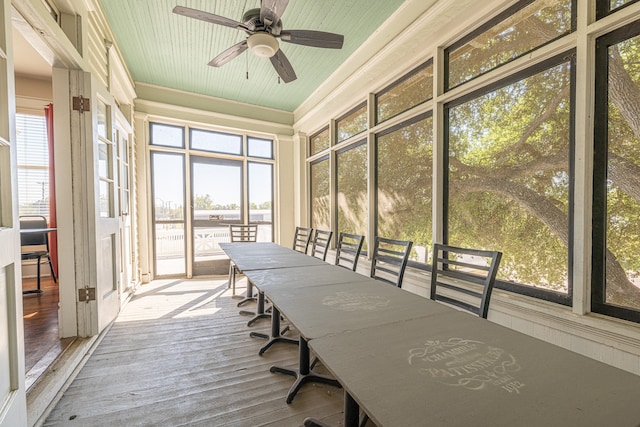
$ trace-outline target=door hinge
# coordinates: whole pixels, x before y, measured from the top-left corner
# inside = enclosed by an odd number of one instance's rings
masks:
[[[86,111],[90,111],[90,98],[85,98],[81,96],[77,97],[73,97],[72,99],[73,103],[73,110],[76,110],[82,113]]]
[[[79,302],[83,302],[95,301],[96,299],[96,289],[94,288],[80,288],[82,289],[78,289],[78,298]]]

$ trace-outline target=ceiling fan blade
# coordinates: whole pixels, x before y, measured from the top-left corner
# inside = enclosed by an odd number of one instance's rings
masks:
[[[309,30],[289,30],[285,31],[283,30],[280,35],[281,39],[286,42],[308,46],[324,48],[341,49],[343,45],[344,36],[339,34]]]
[[[288,83],[292,81],[298,79],[292,66],[284,53],[279,49],[274,56],[270,58],[271,62],[279,76],[280,76],[285,83]]]
[[[174,13],[188,17],[197,19],[215,24],[221,25],[233,28],[244,29],[244,27],[241,23],[228,18],[206,12],[199,10],[181,6],[175,6],[172,13]]]
[[[277,23],[280,19],[286,8],[288,4],[289,0],[261,0],[260,18],[261,22],[267,27],[269,27],[273,24]]]
[[[227,49],[210,61],[208,65],[215,67],[219,67],[225,64],[233,59],[242,53],[248,48],[247,41],[243,40]]]

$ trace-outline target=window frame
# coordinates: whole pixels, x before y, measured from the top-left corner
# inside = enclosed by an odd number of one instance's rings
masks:
[[[608,33],[596,39],[595,62],[595,97],[594,114],[593,193],[592,218],[592,258],[591,281],[591,311],[601,314],[629,321],[640,322],[640,310],[619,306],[606,302],[606,262],[607,240],[607,196],[608,146],[609,134],[608,117],[609,113],[608,54],[609,47],[629,39],[640,36],[640,19]]]
[[[452,87],[450,84],[449,61],[450,52],[465,44],[484,32],[494,27],[499,23],[505,20],[537,0],[520,0],[502,12],[485,22],[477,28],[446,47],[443,51],[443,83],[444,91],[447,92],[463,85],[467,84],[508,64],[543,47],[576,31],[577,25],[577,4],[578,0],[571,0],[571,29],[566,33],[561,34],[542,44],[534,48],[504,62],[465,81],[458,83]]]
[[[466,94],[443,105],[443,170],[442,187],[443,243],[448,245],[449,225],[449,131],[449,110],[454,107],[524,79],[568,61],[570,62],[570,110],[569,117],[568,169],[569,179],[567,223],[568,227],[567,270],[567,294],[541,288],[496,279],[495,287],[504,290],[567,306],[573,306],[573,297],[574,219],[575,181],[575,110],[576,88],[576,50],[573,48],[537,63],[532,66]]]

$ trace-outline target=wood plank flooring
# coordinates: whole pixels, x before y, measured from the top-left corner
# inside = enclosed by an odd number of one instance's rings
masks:
[[[27,389],[36,382],[40,375],[45,372],[48,367],[64,350],[73,340],[73,338],[59,339],[58,312],[59,299],[58,286],[51,278],[43,276],[41,283],[42,294],[23,294],[23,317],[24,329],[26,385]],[[24,278],[22,285],[24,290],[36,289],[36,278]]]
[[[263,319],[250,328],[245,325],[249,317],[238,315],[237,300],[232,298],[225,279],[164,280],[141,286],[47,418],[46,426],[301,426],[305,417],[313,416],[336,426],[342,425],[343,389],[319,384],[306,384],[290,405],[286,404],[285,397],[293,381],[293,377],[269,373],[271,365],[297,366],[297,346],[277,343],[261,357],[257,353],[264,341],[248,337],[251,330],[269,331],[269,322]],[[237,293],[244,293],[244,288],[238,288]],[[244,286],[245,278],[237,285]]]

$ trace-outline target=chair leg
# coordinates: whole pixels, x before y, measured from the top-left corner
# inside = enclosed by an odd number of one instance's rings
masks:
[[[54,270],[52,263],[51,257],[48,255],[47,255],[50,268],[52,278],[55,284],[56,282],[57,284],[57,277]]]
[[[40,255],[37,259],[37,292],[41,292],[41,258]]]

